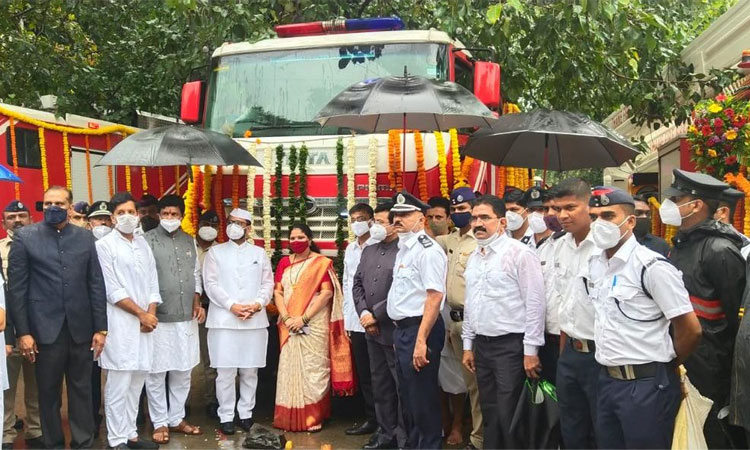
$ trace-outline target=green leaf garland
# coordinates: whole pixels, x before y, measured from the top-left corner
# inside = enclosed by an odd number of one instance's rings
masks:
[[[335,240],[337,248],[337,255],[334,261],[334,266],[340,280],[342,276],[344,263],[343,259],[345,244],[345,240],[348,236],[348,232],[346,232],[346,218],[341,215],[341,212],[346,210],[346,198],[344,195],[345,186],[344,185],[344,148],[343,139],[339,138],[336,145],[336,162],[337,184],[338,189],[337,198],[336,236]]]
[[[288,223],[290,231],[292,226],[295,222],[295,217],[298,209],[297,202],[297,195],[296,191],[297,183],[297,178],[296,174],[298,162],[296,146],[292,145],[289,151],[289,171],[288,200],[287,213],[289,217],[289,221]]]
[[[299,161],[298,165],[299,179],[299,185],[298,214],[300,222],[306,223],[307,211],[306,205],[307,189],[307,166],[309,154],[307,146],[303,143],[299,151]]]
[[[274,197],[272,203],[272,207],[275,221],[274,240],[274,252],[272,256],[272,263],[275,268],[282,256],[282,231],[283,209],[283,194],[282,189],[283,167],[283,162],[284,150],[283,145],[278,145],[275,150],[276,159],[275,164]]]

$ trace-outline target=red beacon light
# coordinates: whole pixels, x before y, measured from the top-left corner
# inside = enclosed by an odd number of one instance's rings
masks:
[[[289,37],[352,32],[379,31],[385,31],[400,30],[405,28],[404,22],[398,17],[385,17],[354,19],[337,19],[333,20],[282,25],[277,26],[274,28],[279,38]]]

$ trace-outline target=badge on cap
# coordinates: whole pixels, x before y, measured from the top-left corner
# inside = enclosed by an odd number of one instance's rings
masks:
[[[460,193],[458,196],[457,194],[456,201],[458,203],[462,203],[464,200],[463,196]]]
[[[103,211],[108,210],[107,204],[105,203],[100,203],[98,209],[99,211]]]
[[[606,206],[610,203],[610,199],[608,198],[606,194],[601,194],[600,197],[600,201],[602,205]]]
[[[20,209],[24,209],[25,207],[23,203],[19,201],[17,203],[17,208]]]
[[[406,199],[404,195],[400,193],[397,195],[397,199],[396,199],[398,204],[402,204],[406,203]]]
[[[532,199],[537,200],[535,199],[539,199],[540,195],[540,191],[536,190],[533,190],[530,195]]]

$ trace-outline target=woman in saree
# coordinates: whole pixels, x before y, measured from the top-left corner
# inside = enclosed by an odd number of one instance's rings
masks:
[[[320,431],[324,420],[330,416],[331,392],[338,395],[352,395],[354,391],[354,377],[350,344],[344,330],[342,308],[343,295],[331,260],[319,254],[319,250],[312,240],[312,232],[306,224],[293,224],[289,234],[290,255],[281,259],[276,271],[275,302],[279,312],[279,330],[281,350],[279,361],[274,419],[273,426],[288,431]]]

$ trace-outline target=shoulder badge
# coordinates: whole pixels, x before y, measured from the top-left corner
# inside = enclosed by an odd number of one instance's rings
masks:
[[[418,241],[424,248],[428,248],[434,245],[433,241],[426,235],[422,235],[418,237]]]

